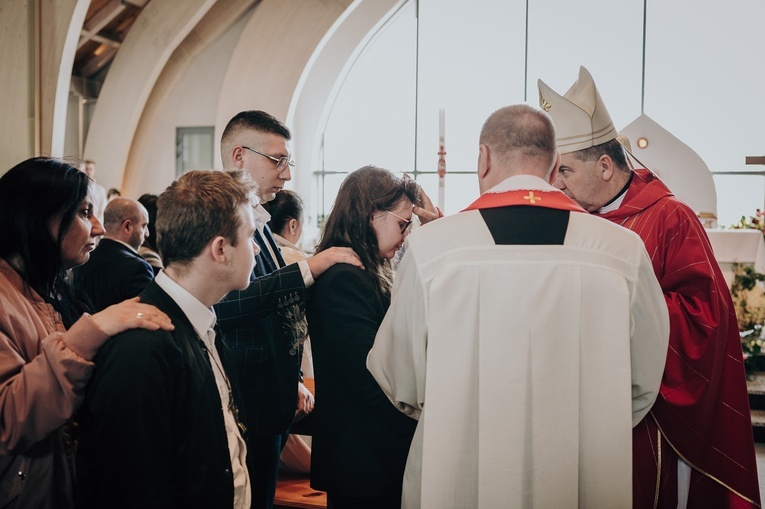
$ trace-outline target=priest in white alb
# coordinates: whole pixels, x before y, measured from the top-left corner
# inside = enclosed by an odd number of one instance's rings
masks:
[[[488,118],[481,131],[478,164],[480,198],[460,214],[435,221],[411,233],[394,282],[392,301],[367,360],[368,369],[397,408],[419,420],[408,458],[403,487],[403,508],[468,508],[631,507],[631,431],[656,401],[665,361],[669,329],[667,308],[642,241],[635,233],[589,214],[553,186],[559,162],[553,124],[546,113],[523,104],[499,109]]]

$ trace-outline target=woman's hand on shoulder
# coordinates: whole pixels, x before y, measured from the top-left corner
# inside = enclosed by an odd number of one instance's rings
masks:
[[[110,337],[129,329],[140,328],[151,330],[173,330],[174,326],[167,315],[152,305],[141,303],[139,296],[108,307],[90,317],[100,329]]]

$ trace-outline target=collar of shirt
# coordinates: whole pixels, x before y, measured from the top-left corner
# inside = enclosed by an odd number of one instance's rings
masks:
[[[257,230],[264,236],[264,228],[266,224],[271,218],[271,216],[267,210],[260,204],[253,207],[255,214],[255,221]]]
[[[607,205],[597,210],[595,213],[599,215],[604,214],[619,209],[623,201],[626,196],[626,192],[624,192],[617,197],[617,198]]]
[[[189,320],[199,337],[204,341],[208,337],[207,333],[214,325],[216,321],[216,315],[212,309],[206,307],[190,293],[170,277],[162,270],[155,278],[156,283],[172,298],[181,309]]]
[[[559,191],[543,179],[533,175],[520,174],[522,175],[515,175],[507,178],[486,192],[487,193],[501,193],[514,190],[528,190],[555,191]]]
[[[631,172],[629,178],[626,183],[616,197],[615,197],[605,205],[595,212],[595,214],[605,214],[619,209],[625,198],[629,189],[635,173]]]

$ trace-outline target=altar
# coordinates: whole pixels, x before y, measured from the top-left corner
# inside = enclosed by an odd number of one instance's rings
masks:
[[[757,272],[765,274],[765,241],[762,231],[754,229],[706,230],[718,263],[729,286],[734,279],[733,263],[752,264]]]

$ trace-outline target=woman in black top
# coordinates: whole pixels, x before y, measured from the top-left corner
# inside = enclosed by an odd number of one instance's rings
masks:
[[[313,348],[316,391],[311,472],[311,487],[328,493],[329,506],[334,509],[355,508],[400,508],[402,480],[409,447],[417,422],[398,411],[387,398],[366,368],[366,358],[390,302],[392,270],[390,261],[401,247],[411,226],[414,205],[418,200],[419,186],[412,180],[398,178],[388,170],[368,166],[350,173],[341,186],[334,205],[326,221],[317,252],[336,246],[351,246],[361,259],[364,269],[345,264],[338,264],[326,271],[311,289],[307,313]]]

